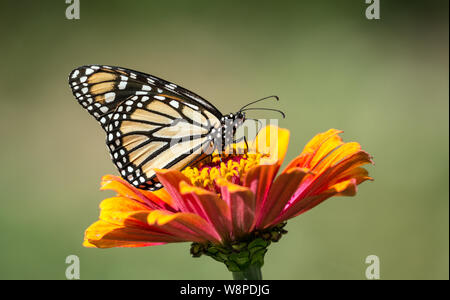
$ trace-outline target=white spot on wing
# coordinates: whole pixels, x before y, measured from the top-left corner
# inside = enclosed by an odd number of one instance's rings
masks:
[[[71,78],[73,79],[77,77],[79,74],[80,73],[79,70],[75,70],[73,73]]]
[[[172,100],[171,102],[170,100],[170,105],[176,108],[179,108],[179,102],[178,101]]]
[[[190,107],[196,110],[199,110],[198,106],[194,105],[190,103],[188,103],[186,102],[185,104]]]
[[[106,93],[104,96],[105,98],[105,102],[109,103],[114,101],[115,99],[116,94],[113,92],[108,92],[110,93]]]
[[[118,86],[119,89],[122,90],[126,88],[127,82],[128,81],[121,81]]]

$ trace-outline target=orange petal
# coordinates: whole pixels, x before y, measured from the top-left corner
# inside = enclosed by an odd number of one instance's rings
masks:
[[[145,210],[149,210],[148,206],[142,203],[130,198],[122,197],[113,197],[103,200],[100,204],[100,210],[119,211],[127,212]]]
[[[91,225],[86,231],[85,236],[84,246],[101,248],[122,247],[139,247],[156,245],[160,245],[169,242],[178,242],[180,240],[172,236],[153,233],[151,231],[114,225],[100,220]]]
[[[368,175],[368,171],[365,169],[361,167],[355,167],[350,169],[349,169],[341,173],[333,180],[331,180],[331,184],[333,184],[353,178],[357,179],[356,180],[356,184],[358,185],[363,182],[367,180],[373,180],[373,178],[369,176]]]
[[[351,143],[346,143],[334,148],[331,150],[326,152],[320,153],[320,156],[318,155],[313,159],[311,164],[311,168],[314,172],[319,173],[325,169],[332,166],[345,159],[361,151],[361,147],[358,143],[354,142],[349,142]],[[322,147],[328,149],[326,150],[332,149],[327,147]]]
[[[281,213],[299,186],[304,177],[308,174],[308,170],[299,168],[291,168],[277,177],[271,188],[268,196],[261,209],[260,219],[259,219],[255,227],[262,229],[275,225],[273,222]]]
[[[253,230],[253,226],[255,219],[255,206],[256,204],[254,195],[249,188],[244,187],[231,183],[223,178],[216,179],[216,183],[220,188],[222,197],[228,205],[232,224],[232,235],[235,239],[243,236]]]
[[[85,247],[90,248],[96,248],[96,246],[88,241],[89,240],[84,240],[82,245]]]
[[[129,198],[121,197],[114,197],[103,200],[100,205],[101,212],[100,215],[100,219],[109,223],[122,226],[140,227],[147,228],[148,226],[146,219],[147,215],[150,210],[147,206],[135,200]]]
[[[147,220],[150,225],[158,226],[163,230],[181,238],[191,241],[203,243],[204,242],[210,241],[214,243],[220,243],[220,237],[211,225],[198,215],[190,213],[172,213],[167,211],[155,210],[150,212]]]
[[[147,195],[145,196],[150,197],[150,195],[156,196],[157,198],[161,200],[168,205],[173,208],[175,208],[175,204],[173,200],[167,191],[163,188],[152,192],[150,191],[143,191],[145,192],[144,195]]]
[[[352,154],[347,155],[345,158],[340,160],[331,167],[332,171],[329,175],[331,179],[334,178],[340,178],[343,176],[347,176],[348,172],[352,172],[352,170],[358,168],[363,165],[373,163],[371,156],[367,152],[363,151],[359,151]]]
[[[276,221],[284,220],[303,213],[332,196],[352,196],[356,194],[356,186],[366,180],[371,179],[365,169],[361,168],[361,166],[369,163],[373,163],[370,156],[367,152],[361,150],[361,146],[357,142],[343,143],[341,138],[337,134],[341,132],[331,128],[329,131],[318,135],[306,146],[303,153],[287,166],[286,171],[296,166],[303,166],[310,169],[310,174],[303,179],[301,184],[281,214],[282,216]]]
[[[309,183],[303,187],[303,190],[301,194],[297,195],[299,198],[304,197],[308,197],[314,195],[323,191],[327,190],[330,186],[335,184],[342,180],[349,179],[349,177],[343,178],[343,174],[352,174],[351,171],[356,168],[360,167],[360,166],[371,162],[370,156],[364,151],[360,151],[336,163],[330,165],[326,168],[320,170],[320,173],[315,175],[312,179],[308,178]],[[364,178],[360,178],[357,180],[358,184],[368,179],[372,179],[369,177]]]
[[[190,241],[190,240],[173,234],[160,228],[161,227],[149,225],[147,221],[148,216],[151,211],[148,206],[131,198],[121,197],[114,197],[103,200],[100,205],[101,211],[100,216],[100,220],[92,225],[87,230],[84,245],[87,247],[130,247],[145,246],[170,242]]]
[[[334,196],[352,196],[356,195],[357,188],[356,179],[352,179],[333,185],[332,187],[318,195],[307,197],[301,201],[298,202],[288,209],[286,211],[283,216],[283,220],[278,220],[278,223],[285,220],[299,215],[313,208],[323,202],[327,199]]]
[[[129,212],[111,211],[107,211],[103,210],[100,215],[99,219],[114,225],[130,227],[146,229],[150,229],[150,228],[147,222],[147,217],[150,211],[137,211]]]
[[[254,152],[264,154],[269,156],[267,157],[263,157],[261,160],[261,164],[276,164],[280,165],[283,161],[287,151],[289,140],[289,130],[280,128],[276,126],[270,125],[260,130],[260,131],[256,137],[255,140],[249,143],[249,152]]]
[[[138,201],[144,203],[153,209],[160,209],[166,202],[162,200],[153,194],[147,193],[147,191],[140,190],[136,188],[123,179],[119,177],[111,175],[106,175],[102,177],[101,190],[113,190],[117,192],[119,196],[121,196],[137,200]]]
[[[321,203],[333,195],[326,194],[320,194],[304,198],[300,201],[295,202],[282,212],[278,218],[272,224],[277,224],[284,221],[304,213],[313,207]]]
[[[318,134],[312,139],[310,140],[304,148],[302,152],[303,153],[311,153],[309,154],[317,153],[318,150],[326,143],[330,144],[330,147],[333,148],[341,144],[342,144],[342,140],[338,135],[338,134],[343,132],[343,131],[335,129],[329,129],[328,131]]]
[[[318,134],[312,139],[308,143],[304,148],[302,152],[299,156],[289,163],[285,170],[295,167],[307,168],[311,168],[322,158],[328,153],[337,147],[343,144],[341,137],[337,134],[344,132],[336,129],[331,129],[326,132]]]
[[[357,188],[356,179],[352,178],[352,179],[344,181],[343,181],[332,186],[331,187],[327,192],[333,195],[340,196],[352,196],[356,195]]]
[[[164,185],[165,189],[172,199],[173,205],[177,210],[187,212],[189,211],[184,203],[183,197],[180,192],[179,189],[180,182],[190,183],[190,180],[184,175],[180,172],[176,170],[166,169],[154,169],[160,182]]]
[[[221,237],[223,241],[231,240],[230,231],[231,233],[231,226],[229,208],[226,202],[217,196],[217,194],[198,187],[192,186],[184,182],[180,182],[180,193],[184,196],[186,206],[189,206],[189,211],[202,217],[214,227]]]

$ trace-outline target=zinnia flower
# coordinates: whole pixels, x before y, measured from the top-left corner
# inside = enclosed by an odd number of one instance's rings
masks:
[[[307,211],[333,196],[352,196],[356,194],[357,185],[371,178],[362,166],[372,162],[370,155],[355,142],[344,143],[339,135],[342,131],[331,129],[314,137],[305,147],[300,155],[290,162],[284,170],[277,176],[287,150],[289,130],[267,125],[257,136],[248,152],[242,155],[214,156],[210,162],[187,168],[181,172],[174,170],[155,170],[164,188],[155,192],[137,189],[118,176],[107,175],[102,178],[101,190],[111,189],[117,192],[117,196],[102,200],[100,218],[86,230],[84,245],[88,247],[106,248],[113,247],[136,247],[158,245],[174,242],[192,242],[191,252],[194,257],[204,254],[224,263],[236,278],[261,279],[260,268],[263,264],[265,254],[270,243],[278,241],[285,232],[284,227],[286,221]]]

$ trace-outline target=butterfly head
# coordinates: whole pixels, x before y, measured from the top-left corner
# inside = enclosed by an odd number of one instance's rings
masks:
[[[241,126],[242,126],[245,121],[245,113],[243,112],[238,111],[237,113],[231,113],[227,115],[224,115],[221,119],[222,134],[223,134],[222,138],[223,138],[225,142],[223,146],[225,147],[225,146],[235,142],[235,137],[237,129]]]
[[[224,128],[224,129],[231,130],[234,134],[236,130],[236,129],[242,125],[245,121],[246,119],[245,112],[238,111],[237,113],[231,113],[227,115],[224,115],[221,120],[221,123]]]

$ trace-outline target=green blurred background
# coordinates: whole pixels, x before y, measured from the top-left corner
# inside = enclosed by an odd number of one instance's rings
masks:
[[[81,1],[81,20],[65,19],[66,1],[1,1],[0,134],[1,138],[0,279],[65,279],[65,257],[74,253],[81,258],[81,279],[231,279],[224,266],[206,257],[191,259],[188,243],[133,249],[86,249],[81,246],[84,230],[98,218],[98,204],[113,193],[98,191],[101,175],[116,172],[105,147],[103,130],[75,101],[68,86],[67,77],[72,68],[86,64],[112,64],[135,69],[167,79],[195,91],[212,102],[223,112],[233,112],[249,101],[274,94],[282,99],[275,106],[285,111],[288,117],[279,124],[292,132],[287,161],[298,155],[307,141],[317,133],[332,128],[344,129],[344,141],[358,141],[375,158],[376,166],[367,167],[376,181],[362,184],[356,197],[331,199],[309,212],[290,221],[288,225],[289,234],[269,248],[263,272],[265,279],[365,279],[365,257],[374,253],[381,259],[381,279],[449,279],[449,138],[448,1],[381,1],[381,20],[366,20],[364,0],[342,1],[105,1]],[[253,112],[252,117],[273,117],[273,113]]]

